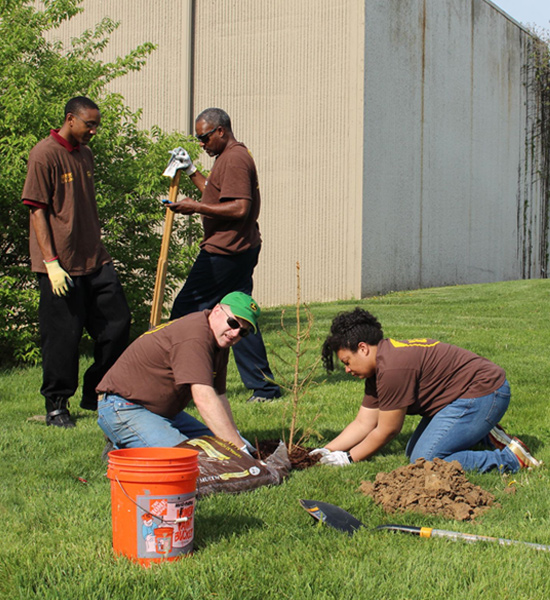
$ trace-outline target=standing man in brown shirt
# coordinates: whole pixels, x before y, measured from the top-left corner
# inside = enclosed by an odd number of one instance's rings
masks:
[[[96,386],[127,345],[130,325],[130,312],[111,259],[102,243],[94,187],[94,159],[88,144],[99,128],[101,117],[98,106],[87,97],[75,97],[65,105],[65,121],[61,128],[50,132],[50,136],[37,144],[30,152],[27,176],[22,195],[23,203],[30,208],[30,253],[32,270],[37,273],[40,291],[39,318],[42,353],[43,379],[41,391],[46,400],[46,424],[64,428],[74,427],[68,408],[68,401],[78,388],[79,346],[84,327],[94,340],[94,362],[84,374],[81,407],[90,410],[97,410]]]
[[[184,171],[202,194],[201,203],[188,198],[169,206],[173,211],[182,214],[200,214],[203,220],[204,234],[200,252],[189,274],[184,286],[176,298],[172,309],[171,320],[193,312],[213,308],[227,292],[237,291],[251,295],[253,287],[253,272],[258,260],[261,247],[261,240],[258,222],[260,210],[260,195],[257,171],[253,159],[245,145],[237,141],[233,134],[230,119],[226,112],[218,108],[209,108],[199,114],[195,122],[196,136],[205,152],[216,159],[208,180],[197,170],[184,150]],[[271,400],[281,395],[279,387],[274,383],[260,331],[240,342],[234,349],[235,360],[244,385],[253,392],[248,402],[261,402]]]
[[[384,339],[380,323],[367,311],[358,308],[351,312],[342,313],[333,320],[330,333],[323,346],[323,361],[328,371],[333,369],[333,353],[344,364],[346,372],[365,381],[365,394],[357,416],[340,434],[323,448],[315,449],[312,454],[321,454],[320,463],[341,466],[369,458],[400,433],[406,414],[421,415],[422,419],[407,444],[406,453],[412,462],[422,457],[429,461],[438,458],[448,461],[457,460],[465,470],[484,472],[494,469],[515,472],[521,469],[541,466],[519,439],[509,437],[498,424],[510,403],[510,389],[504,370],[487,359],[467,350],[431,339],[424,338],[405,340]],[[485,440],[491,448],[486,450],[472,450],[473,446]]]

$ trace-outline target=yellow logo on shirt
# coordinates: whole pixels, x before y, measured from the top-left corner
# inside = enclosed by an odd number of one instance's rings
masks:
[[[410,346],[423,347],[432,347],[440,343],[439,341],[431,340],[424,338],[413,339],[401,341],[398,341],[390,338],[391,343],[395,348],[412,347]]]
[[[65,173],[61,174],[61,182],[64,184],[69,183],[74,181],[74,178],[72,172],[68,172],[70,173]]]

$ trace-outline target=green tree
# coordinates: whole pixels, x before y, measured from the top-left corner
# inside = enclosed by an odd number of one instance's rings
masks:
[[[60,127],[63,120],[63,108],[67,100],[77,95],[87,95],[99,104],[102,115],[102,128],[90,144],[96,159],[96,188],[99,212],[104,230],[104,243],[114,259],[132,311],[135,331],[140,333],[147,327],[165,211],[159,201],[167,192],[170,180],[162,175],[173,147],[184,146],[195,160],[199,152],[199,144],[179,133],[168,134],[156,127],[147,132],[139,128],[140,111],[133,112],[125,106],[123,97],[107,89],[107,84],[131,71],[139,71],[155,46],[145,42],[125,56],[105,63],[99,58],[117,24],[107,17],[93,28],[85,31],[66,47],[60,42],[51,42],[45,34],[82,11],[81,0],[45,0],[40,11],[32,0],[0,0],[0,354],[0,359],[37,360],[37,312],[38,296],[34,274],[30,273],[28,253],[28,210],[20,201],[29,150],[40,140],[48,136],[50,129]],[[182,227],[175,228],[172,238],[167,293],[186,275],[196,253],[201,224],[192,219],[181,219]],[[187,196],[196,197],[196,190],[184,176],[180,189]]]

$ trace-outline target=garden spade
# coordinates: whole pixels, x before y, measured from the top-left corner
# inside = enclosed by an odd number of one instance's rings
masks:
[[[387,530],[416,535],[426,538],[439,537],[470,542],[494,542],[504,546],[518,544],[528,546],[537,550],[550,551],[550,545],[546,545],[507,539],[424,527],[409,526],[393,524],[378,525],[373,531]],[[351,535],[365,525],[345,510],[337,506],[328,503],[309,500],[300,500],[302,507],[315,519],[333,528]]]
[[[338,506],[332,504],[310,500],[305,500],[301,499],[300,503],[305,510],[315,519],[333,528],[351,535],[360,528],[365,526],[360,521]]]

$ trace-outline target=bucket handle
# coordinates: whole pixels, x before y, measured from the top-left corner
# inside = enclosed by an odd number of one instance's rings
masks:
[[[166,519],[161,516],[155,515],[151,515],[156,519],[160,520],[162,523],[171,524],[176,524],[189,521],[189,517],[184,517],[171,520]],[[115,474],[115,479],[123,493],[128,499],[145,513],[150,514],[150,511],[145,509],[141,506],[132,498],[128,494],[123,487],[117,476]]]

